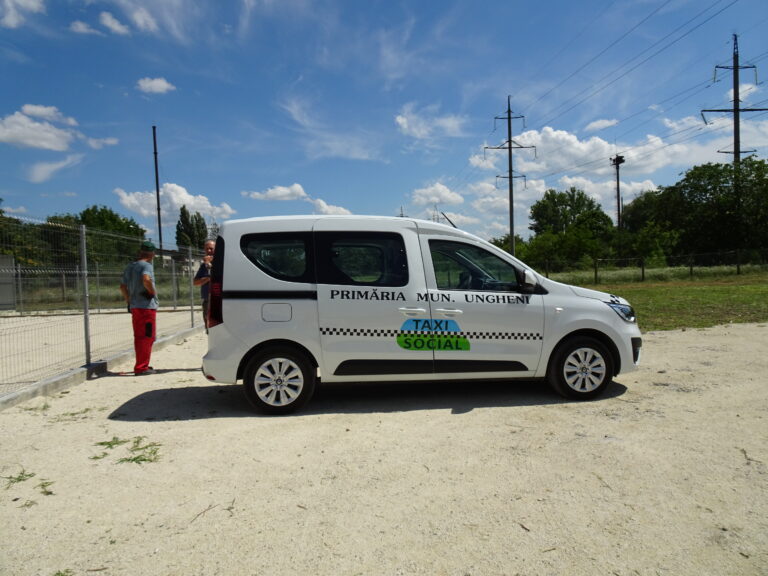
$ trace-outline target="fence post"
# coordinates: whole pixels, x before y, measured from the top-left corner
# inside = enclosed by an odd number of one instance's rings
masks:
[[[594,259],[594,284],[598,285],[598,259]]]
[[[640,259],[641,273],[641,281],[645,282],[645,266],[644,259],[642,258]]]
[[[23,292],[22,288],[23,286],[22,273],[22,269],[21,264],[17,262],[16,266],[17,270],[18,286],[18,303],[19,313],[23,315],[24,311],[23,298]]]
[[[191,328],[194,328],[195,324],[194,311],[194,266],[194,262],[192,256],[192,249],[189,245],[188,250],[189,293]]]
[[[97,287],[96,285],[97,293],[96,291],[97,297],[97,310],[99,314],[101,311],[101,300],[100,295],[101,291],[100,286],[100,270],[98,261],[95,262],[96,270],[96,277]]]
[[[689,255],[689,274],[692,279],[693,276],[693,254]]]
[[[741,275],[741,260],[740,249],[736,249],[736,265],[737,275]]]
[[[90,332],[89,301],[88,269],[87,264],[86,239],[86,225],[80,225],[80,257],[83,282],[83,311],[84,327],[85,349],[85,362],[86,366],[91,364]]]
[[[177,282],[177,276],[176,271],[175,260],[171,258],[171,288],[173,296],[173,307],[174,311],[176,310],[178,305]]]

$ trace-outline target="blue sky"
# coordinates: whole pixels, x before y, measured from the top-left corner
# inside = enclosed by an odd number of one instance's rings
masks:
[[[706,125],[699,111],[732,107],[732,71],[715,67],[732,65],[733,34],[738,34],[741,64],[756,68],[741,70],[741,107],[768,108],[768,90],[755,82],[768,74],[768,2],[761,0],[557,0],[536,2],[495,0],[0,0],[0,199],[7,214],[38,218],[103,204],[139,222],[158,239],[152,129],[157,129],[164,242],[172,244],[181,204],[217,223],[231,218],[306,213],[403,214],[426,218],[442,212],[459,226],[489,239],[508,233],[509,211],[506,150],[493,150],[505,142],[507,97],[512,104],[515,145],[536,147],[514,150],[515,232],[528,236],[528,209],[548,189],[582,188],[615,217],[615,171],[609,159],[622,153],[621,190],[625,203],[644,190],[672,184],[692,165],[732,160],[732,124],[730,114],[708,113]],[[768,113],[742,113],[741,146],[765,159],[768,149]]]

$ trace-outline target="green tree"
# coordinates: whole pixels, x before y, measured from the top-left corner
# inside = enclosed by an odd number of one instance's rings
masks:
[[[602,212],[600,205],[583,191],[572,186],[567,192],[559,192],[553,189],[547,190],[541,200],[533,204],[530,211],[531,223],[529,227],[536,235],[549,231],[556,234],[564,232],[571,226],[575,224],[580,215],[593,211]]]
[[[741,162],[738,179],[733,164],[709,164],[697,166],[687,171],[682,179],[673,185],[644,193],[625,207],[623,221],[628,231],[636,235],[663,231],[665,235],[657,245],[670,256],[747,248],[768,249],[768,166],[764,160],[748,157]],[[643,252],[648,252],[649,240],[645,238],[635,245]]]
[[[143,228],[132,218],[127,218],[122,216],[105,206],[98,206],[94,205],[85,209],[79,214],[80,222],[89,228],[121,234],[134,237],[143,238],[145,233]]]
[[[194,247],[192,248],[202,249],[208,234],[206,223],[202,215],[197,211],[192,216],[184,204],[180,209],[179,219],[176,226],[176,242],[177,246]]]
[[[768,162],[751,156],[742,161],[740,171],[742,228],[744,232],[744,247],[764,250],[768,248]]]
[[[509,252],[510,248],[509,239],[510,237],[509,232],[500,238],[492,238],[488,241],[501,249]],[[516,234],[515,237],[515,244],[516,258],[523,259],[526,242],[520,235]]]

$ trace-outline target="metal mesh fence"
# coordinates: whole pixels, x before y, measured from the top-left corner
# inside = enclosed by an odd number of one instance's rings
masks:
[[[108,358],[133,348],[131,319],[119,290],[123,268],[136,258],[142,238],[122,235],[65,224],[0,217],[0,397],[43,379]],[[157,253],[154,262],[155,278],[159,301],[157,336],[161,338],[202,324],[199,290],[191,284],[203,252],[185,247],[173,247]]]

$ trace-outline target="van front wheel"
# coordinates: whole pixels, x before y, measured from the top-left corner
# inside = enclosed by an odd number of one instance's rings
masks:
[[[613,378],[613,360],[605,346],[595,339],[587,337],[577,337],[565,342],[556,350],[549,367],[547,377],[550,384],[555,391],[566,398],[579,399],[588,399],[593,398],[603,393]]]
[[[270,414],[288,414],[300,408],[310,399],[314,391],[316,376],[314,367],[304,354],[285,348],[275,348],[260,352],[249,361],[244,372],[244,389],[249,402],[259,411]]]

